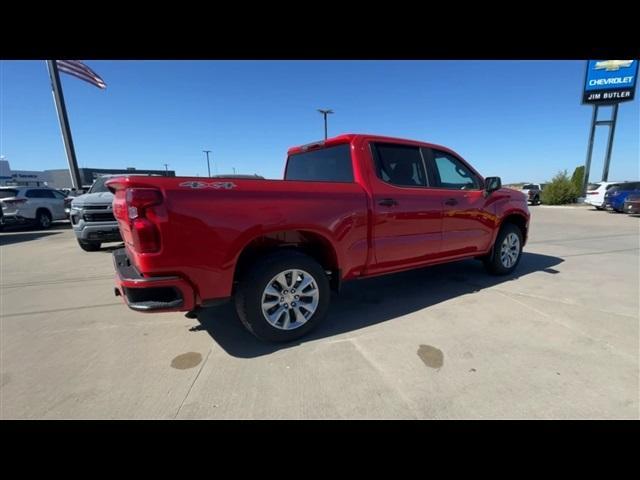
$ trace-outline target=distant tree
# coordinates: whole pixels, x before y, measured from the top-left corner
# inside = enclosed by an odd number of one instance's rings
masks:
[[[574,185],[574,190],[576,198],[581,196],[583,192],[582,191],[584,178],[585,166],[577,166],[574,171],[570,182]]]
[[[541,196],[542,203],[552,205],[558,205],[572,203],[576,201],[577,196],[574,184],[568,176],[568,174],[566,170],[558,172],[553,178],[545,187],[542,191]]]

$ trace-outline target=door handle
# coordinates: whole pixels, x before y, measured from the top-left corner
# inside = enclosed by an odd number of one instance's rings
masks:
[[[377,203],[382,206],[386,206],[390,207],[396,205],[398,205],[398,202],[391,198],[386,198],[382,200]]]
[[[450,206],[454,206],[458,204],[458,201],[454,198],[450,198],[444,202],[446,206],[447,205]]]

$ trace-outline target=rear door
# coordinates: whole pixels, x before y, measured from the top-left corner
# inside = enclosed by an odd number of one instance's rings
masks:
[[[440,197],[430,188],[423,158],[419,147],[410,145],[379,143],[372,143],[370,147],[376,175],[371,180],[373,206],[373,243],[375,259],[369,273],[378,273],[428,262],[440,254],[441,240],[442,212]]]
[[[48,203],[43,197],[41,189],[29,189],[25,191],[25,197],[27,198],[27,202],[24,204],[26,208],[21,210],[21,214],[27,218],[34,219],[36,218],[36,213],[38,208],[45,208],[50,211]]]
[[[464,256],[486,251],[490,247],[495,221],[495,208],[489,204],[491,197],[485,198],[484,193],[483,180],[460,159],[453,154],[435,149],[425,148],[423,152],[434,187],[441,192],[443,217],[442,224],[442,257]]]

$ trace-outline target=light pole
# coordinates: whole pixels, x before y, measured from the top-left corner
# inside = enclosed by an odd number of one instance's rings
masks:
[[[333,114],[334,112],[330,109],[318,109],[318,113],[319,112],[323,115],[324,119],[324,135],[325,141],[327,138],[327,131],[328,133],[327,126],[327,115],[329,114]]]
[[[212,151],[210,150],[203,150],[204,153],[206,153],[207,160],[208,172],[208,177],[210,178],[211,176],[210,171],[209,154]]]
[[[164,163],[163,165],[165,166],[165,171],[167,175],[168,173],[168,164]],[[165,176],[167,176],[166,174]]]

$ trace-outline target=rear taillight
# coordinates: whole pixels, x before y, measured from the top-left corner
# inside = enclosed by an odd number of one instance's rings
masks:
[[[3,203],[7,206],[12,206],[10,207],[17,206],[23,204],[27,202],[27,199],[10,199],[8,200],[2,200],[2,204]]]
[[[599,192],[595,191],[589,191],[588,190],[587,195],[595,195]]]
[[[154,222],[155,216],[152,207],[162,204],[163,198],[159,190],[147,188],[131,188],[126,191],[127,216],[128,218],[135,250],[140,253],[152,253],[160,250],[160,237],[158,229]]]

